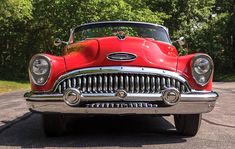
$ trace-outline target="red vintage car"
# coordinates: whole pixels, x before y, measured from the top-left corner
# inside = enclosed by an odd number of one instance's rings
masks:
[[[172,44],[166,27],[156,24],[140,22],[120,21],[108,21],[84,24],[71,29],[68,42],[57,39],[55,45],[65,44],[62,57],[43,53],[33,56],[29,65],[29,73],[32,91],[25,94],[25,97],[31,111],[38,112],[42,114],[44,128],[46,135],[51,136],[62,134],[67,126],[63,118],[69,114],[88,114],[95,115],[99,114],[120,115],[174,115],[175,125],[178,132],[183,135],[192,136],[196,135],[200,126],[202,113],[210,112],[214,107],[218,94],[212,91],[212,81],[214,68],[212,59],[208,55],[201,53],[191,54],[179,57],[177,49]]]

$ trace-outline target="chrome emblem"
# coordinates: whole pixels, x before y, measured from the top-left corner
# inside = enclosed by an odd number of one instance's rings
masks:
[[[116,34],[117,38],[120,40],[124,40],[126,36],[125,37],[125,32],[121,31],[118,31]]]
[[[107,57],[107,59],[114,61],[132,61],[136,59],[138,57],[134,54],[123,52],[118,52],[116,53],[110,53]]]
[[[120,98],[125,98],[127,96],[127,92],[124,90],[118,90],[115,95]]]

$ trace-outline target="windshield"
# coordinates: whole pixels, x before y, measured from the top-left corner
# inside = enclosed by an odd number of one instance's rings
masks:
[[[70,43],[76,42],[84,40],[88,38],[107,37],[112,36],[116,36],[117,34],[121,34],[127,36],[137,37],[146,38],[152,38],[152,39],[165,42],[170,43],[170,40],[166,31],[163,27],[154,25],[135,23],[109,23],[104,23],[100,24],[96,24],[86,25],[75,28],[75,29],[70,38]]]

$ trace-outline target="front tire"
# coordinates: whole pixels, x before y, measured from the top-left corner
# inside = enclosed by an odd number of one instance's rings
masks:
[[[179,134],[186,136],[195,136],[197,133],[199,129],[201,124],[202,114],[183,114],[179,115],[174,115],[174,118],[176,129],[177,130]]]
[[[54,137],[63,135],[66,130],[66,124],[64,116],[60,114],[43,114],[42,116],[43,126],[44,132],[46,136],[50,137]]]

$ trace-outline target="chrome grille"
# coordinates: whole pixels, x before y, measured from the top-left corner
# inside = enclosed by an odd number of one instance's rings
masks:
[[[170,87],[174,87],[180,91],[182,93],[189,92],[189,90],[186,84],[174,78],[164,76],[147,74],[140,74],[120,73],[109,73],[105,74],[92,74],[76,76],[71,78],[67,78],[58,84],[55,90],[56,93],[62,93],[68,88],[72,88],[70,87],[76,88],[80,90],[84,93],[114,93],[118,90],[122,89],[124,90],[128,93],[159,93],[163,90]]]

